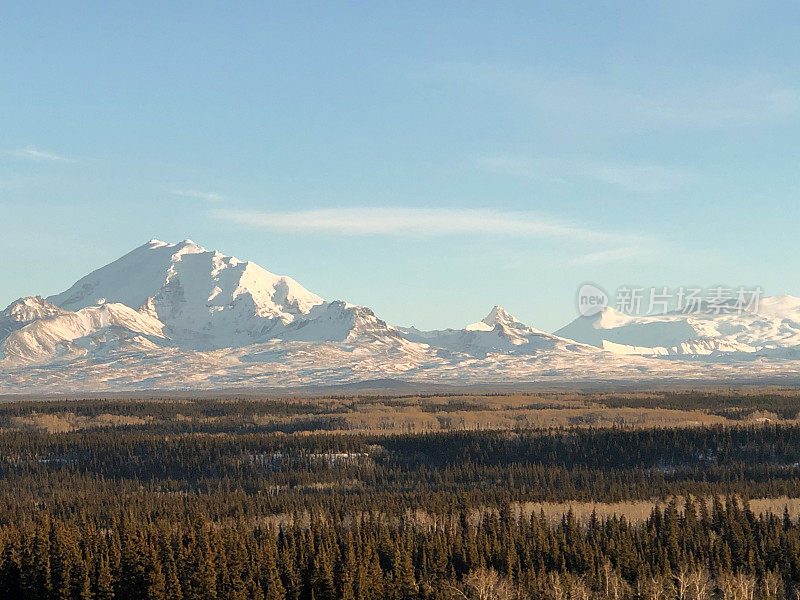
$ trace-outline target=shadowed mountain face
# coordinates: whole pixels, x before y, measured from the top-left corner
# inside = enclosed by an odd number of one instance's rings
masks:
[[[462,328],[428,331],[390,326],[368,308],[339,300],[325,301],[290,277],[275,275],[253,263],[208,250],[190,240],[175,244],[153,240],[86,276],[65,291],[45,299],[38,297],[21,298],[0,314],[0,391],[67,389],[86,390],[164,388],[208,388],[311,385],[349,385],[372,380],[474,384],[618,380],[645,377],[676,379],[788,377],[798,372],[800,340],[800,299],[785,296],[764,299],[758,314],[708,316],[672,314],[634,318],[608,308],[594,317],[582,317],[551,335],[524,324],[497,305],[482,320]],[[692,358],[705,357],[705,361],[662,361],[654,357],[670,355]]]

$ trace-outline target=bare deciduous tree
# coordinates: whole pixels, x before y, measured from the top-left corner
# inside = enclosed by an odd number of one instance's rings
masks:
[[[637,595],[640,600],[670,600],[675,592],[675,588],[669,580],[660,575],[640,579],[637,583]]]
[[[569,591],[569,600],[590,600],[592,596],[592,591],[590,587],[582,576],[579,576],[572,579]]]
[[[678,600],[689,600],[691,573],[686,567],[681,567],[673,576],[675,584],[675,598]]]
[[[605,598],[612,600],[620,600],[630,595],[630,586],[613,567],[609,560],[604,560],[602,567],[602,576],[605,595]]]
[[[756,581],[754,576],[740,572],[735,576],[736,586],[737,586],[739,595],[738,600],[753,600],[756,586]]]
[[[756,580],[754,576],[741,572],[734,574],[723,574],[718,577],[717,584],[722,600],[753,600],[756,588]]]
[[[557,573],[552,572],[548,574],[546,583],[547,587],[546,593],[550,600],[565,600],[566,596],[565,590],[560,577]]]
[[[493,569],[480,568],[469,573],[465,578],[462,587],[449,586],[449,589],[454,596],[466,600],[512,600],[518,597],[515,587],[509,579],[499,574]]]
[[[714,587],[713,581],[708,571],[704,568],[689,573],[688,588],[689,596],[690,600],[710,600],[713,595]]]
[[[783,582],[779,574],[775,571],[769,571],[764,574],[762,582],[762,593],[764,600],[776,600],[780,597],[783,597]]]

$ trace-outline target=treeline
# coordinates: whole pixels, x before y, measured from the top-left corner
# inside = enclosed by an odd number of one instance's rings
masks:
[[[716,499],[710,509],[689,499],[684,511],[674,503],[654,511],[646,522],[634,526],[621,518],[593,519],[581,525],[570,512],[554,527],[542,514],[518,519],[509,505],[484,512],[480,520],[455,508],[434,523],[390,518],[368,510],[345,518],[325,511],[295,516],[282,526],[258,524],[241,514],[216,522],[190,511],[150,521],[121,512],[108,527],[85,514],[78,519],[53,518],[45,510],[23,526],[7,523],[0,527],[0,592],[3,598],[39,600],[255,599],[284,600],[404,600],[444,598],[527,598],[549,600],[600,598],[659,600],[708,600],[716,595],[725,600],[774,599],[796,597],[800,574],[800,526],[787,516],[757,516],[734,498]]]
[[[36,429],[48,425],[44,417],[63,418],[66,413],[76,422],[64,423],[80,430],[103,424],[102,417],[115,417],[141,422],[138,427],[154,433],[169,434],[189,431],[209,433],[282,432],[347,430],[350,426],[345,416],[364,413],[374,409],[418,410],[421,414],[438,413],[445,419],[449,413],[502,410],[504,404],[492,403],[504,395],[418,395],[391,397],[351,397],[266,399],[237,397],[158,399],[116,399],[17,401],[0,402],[0,429]],[[800,394],[797,390],[771,391],[754,390],[734,392],[702,391],[635,393],[572,393],[508,394],[514,401],[507,408],[525,410],[560,409],[578,406],[592,407],[697,410],[735,420],[751,419],[763,413],[767,418],[795,420],[800,410]]]
[[[760,390],[723,392],[718,390],[708,391],[668,391],[643,394],[587,394],[582,396],[587,400],[596,402],[610,407],[655,408],[686,410],[705,410],[713,414],[736,420],[746,419],[759,412],[767,412],[784,419],[796,419],[800,413],[800,392],[796,390],[786,390],[764,391]]]
[[[31,503],[40,499],[36,490],[44,481],[100,493],[111,484],[123,486],[131,482],[151,492],[211,493],[222,489],[269,496],[270,510],[289,512],[299,506],[317,503],[328,506],[351,502],[354,496],[363,496],[377,507],[403,505],[413,507],[447,506],[454,497],[477,506],[515,501],[591,500],[603,502],[691,494],[704,495],[736,493],[745,497],[800,496],[800,425],[768,425],[764,426],[628,430],[604,429],[438,433],[411,435],[377,435],[246,433],[211,434],[191,431],[167,436],[141,427],[94,430],[59,434],[7,432],[0,436],[0,494],[13,493]]]

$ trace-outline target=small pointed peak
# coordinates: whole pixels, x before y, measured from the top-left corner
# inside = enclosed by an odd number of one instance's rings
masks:
[[[488,323],[491,321],[496,322],[502,320],[510,319],[515,320],[503,307],[499,305],[495,305],[491,310],[487,316],[482,320]]]
[[[157,238],[153,238],[146,243],[139,247],[141,248],[150,249],[158,248],[171,245]]]
[[[498,326],[509,327],[515,329],[530,329],[528,326],[522,323],[510,314],[500,305],[495,305],[490,311],[486,317],[480,321],[466,326],[465,330],[476,331],[489,331]]]
[[[486,324],[493,327],[499,324],[518,328],[526,326],[513,316],[506,311],[501,305],[495,305],[488,314],[482,321]]]
[[[170,245],[174,247],[176,251],[173,257],[179,257],[185,254],[194,254],[208,252],[205,248],[188,238],[187,238],[180,242],[181,243]]]

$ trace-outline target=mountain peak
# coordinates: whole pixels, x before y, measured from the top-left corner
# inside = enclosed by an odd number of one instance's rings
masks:
[[[488,314],[482,321],[487,324],[492,325],[499,324],[504,324],[508,322],[517,322],[517,320],[500,305],[495,305]]]
[[[84,277],[67,290],[48,299],[51,303],[72,311],[96,305],[101,297],[106,302],[123,304],[134,310],[146,309],[147,314],[156,316],[165,326],[173,338],[201,348],[231,345],[260,338],[275,327],[281,327],[324,301],[290,278],[276,275],[250,262],[243,262],[215,251],[209,251],[188,238],[176,244],[155,239]]]
[[[471,324],[465,327],[466,330],[478,330],[487,331],[492,329],[498,325],[514,329],[522,329],[526,330],[531,328],[521,322],[509,313],[500,305],[495,305],[484,319],[476,323]]]
[[[191,239],[187,238],[178,243],[172,243],[161,240],[157,238],[153,238],[138,248],[147,249],[153,249],[166,247],[167,248],[174,248],[195,247],[205,249]]]
[[[13,302],[4,310],[0,314],[0,320],[5,320],[17,322],[29,322],[34,320],[58,315],[66,312],[57,306],[47,301],[42,296],[30,296],[23,297]]]
[[[173,244],[172,246],[176,247],[179,251],[184,250],[189,250],[193,252],[207,252],[206,248],[190,239],[191,238],[186,238],[178,244]]]

